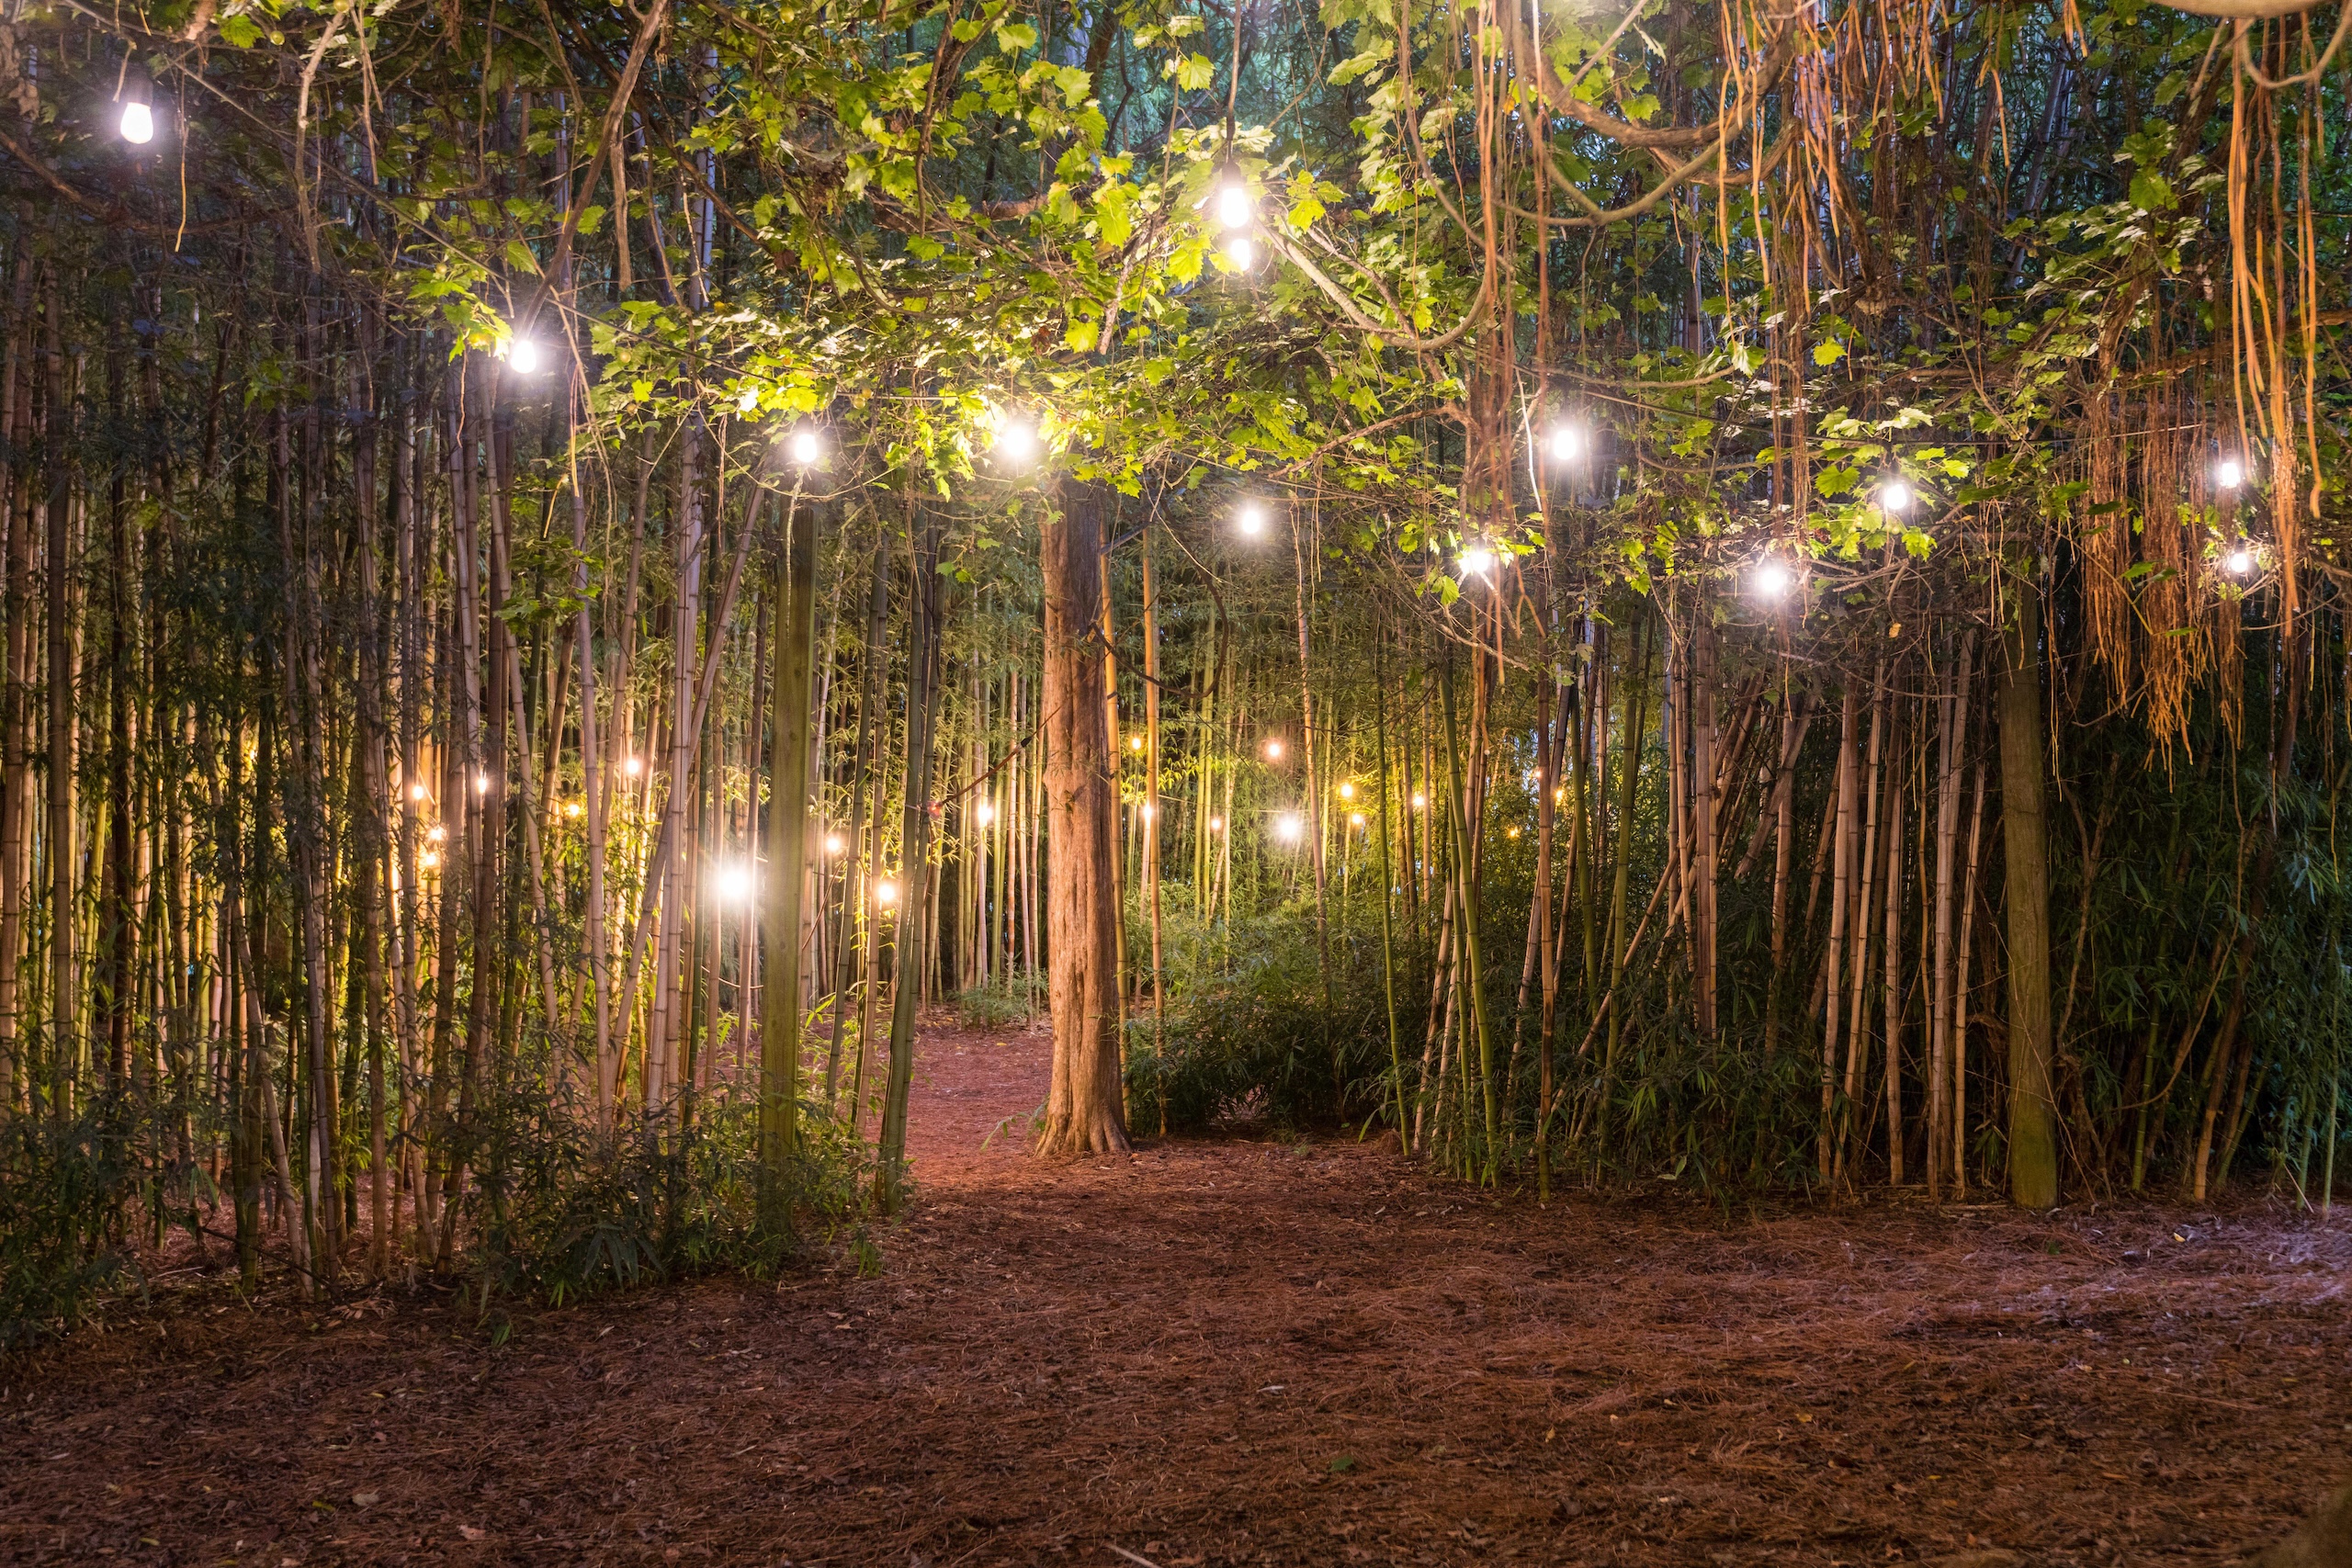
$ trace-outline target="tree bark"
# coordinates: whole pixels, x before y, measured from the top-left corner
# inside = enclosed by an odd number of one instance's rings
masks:
[[[772,1185],[783,1175],[787,1159],[797,1152],[801,998],[799,953],[808,831],[815,616],[815,536],[820,522],[813,507],[806,515],[787,514],[787,557],[775,591],[782,608],[776,641],[767,831],[768,863],[763,888],[765,992],[761,1004],[761,1146],[763,1173]]]
[[[1102,495],[1095,487],[1066,479],[1061,487],[1061,517],[1043,529],[1041,565],[1045,613],[1043,715],[1048,854],[1047,944],[1054,1050],[1046,1117],[1037,1145],[1040,1155],[1069,1156],[1125,1151],[1128,1146],[1119,1077],[1116,923],[1112,861],[1116,852],[1102,663],[1087,638],[1102,620],[1098,560],[1102,546]]]
[[[2052,1005],[2049,967],[2048,878],[2043,781],[2046,773],[2041,682],[2039,591],[2030,581],[2015,582],[2016,615],[2005,631],[2004,673],[1998,699],[2007,882],[2004,897],[2008,952],[2010,1104],[2007,1156],[2011,1200],[2022,1207],[2050,1207],[2059,1199],[2052,1081]]]

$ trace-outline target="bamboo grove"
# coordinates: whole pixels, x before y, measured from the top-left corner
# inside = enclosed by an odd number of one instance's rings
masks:
[[[1076,1154],[1246,1116],[1372,1130],[1472,1182],[2075,1195],[2212,1191],[2235,1174],[2326,1202],[2344,1078],[2339,720],[2352,713],[2340,500],[2343,7],[2193,5],[1407,5],[695,4],[618,7],[180,1],[130,15],[62,1],[0,25],[6,702],[0,719],[0,1084],[14,1172],[74,1212],[232,1235],[249,1276],[269,1246],[305,1280],[453,1265],[562,1171],[650,1149],[776,1212],[899,1202],[917,1025],[937,1006],[992,1029],[1050,1018],[1057,1052],[1038,1148]]]

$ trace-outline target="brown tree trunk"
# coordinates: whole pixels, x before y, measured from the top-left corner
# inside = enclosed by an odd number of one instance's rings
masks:
[[[1075,1156],[1127,1149],[1119,1076],[1116,921],[1112,873],[1115,844],[1102,663],[1087,642],[1102,617],[1098,561],[1102,547],[1102,493],[1094,487],[1066,479],[1061,486],[1062,518],[1045,526],[1040,552],[1046,624],[1043,709],[1048,855],[1047,940],[1054,1051],[1046,1122],[1037,1143],[1040,1154]]]
[[[2010,1089],[2008,1164],[2011,1198],[2018,1205],[2044,1209],[2058,1200],[2057,1160],[2052,1087],[2052,1047],[2048,934],[2048,873],[2043,785],[2046,772],[2041,683],[2040,591],[2022,579],[2014,584],[2015,618],[2005,633],[2003,679],[1998,697],[2007,880],[2004,895],[2007,932],[2009,1010],[2008,1035]]]

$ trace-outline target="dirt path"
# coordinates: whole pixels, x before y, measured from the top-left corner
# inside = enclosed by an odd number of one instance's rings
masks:
[[[2277,1532],[2337,1476],[2352,1441],[2346,1237],[2256,1209],[2216,1218],[2134,1210],[2025,1222],[1996,1211],[1815,1213],[1733,1223],[1677,1207],[1485,1201],[1365,1145],[1234,1141],[1148,1147],[1133,1159],[1045,1168],[986,1133],[1044,1098],[1043,1034],[927,1034],[911,1118],[922,1201],[882,1241],[881,1276],[658,1290],[532,1318],[493,1350],[460,1312],[401,1303],[319,1316],[157,1314],[1,1370],[0,1561],[179,1563],[1120,1564],[1119,1548],[1166,1568],[1236,1563],[1887,1563],[1994,1546],[2046,1562],[2208,1563]]]

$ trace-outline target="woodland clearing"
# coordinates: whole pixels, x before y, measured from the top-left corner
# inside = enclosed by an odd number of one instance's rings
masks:
[[[495,1347],[470,1313],[429,1296],[350,1294],[333,1307],[230,1307],[174,1292],[9,1366],[0,1443],[0,1560],[32,1563],[1119,1563],[1118,1548],[1168,1568],[1247,1563],[1881,1563],[1993,1550],[2047,1563],[2218,1563],[2278,1534],[2335,1481],[2352,1426],[2343,1234],[2254,1201],[2219,1210],[1939,1208],[1904,1198],[1729,1215],[1687,1199],[1483,1198],[1366,1142],[1227,1137],[1145,1143],[1132,1157],[1041,1163],[996,1126],[1042,1099],[1051,1047],[1044,1029],[978,1033],[935,1021],[923,1035],[909,1128],[918,1194],[866,1280],[850,1267],[767,1286],[720,1279],[529,1314]]]

